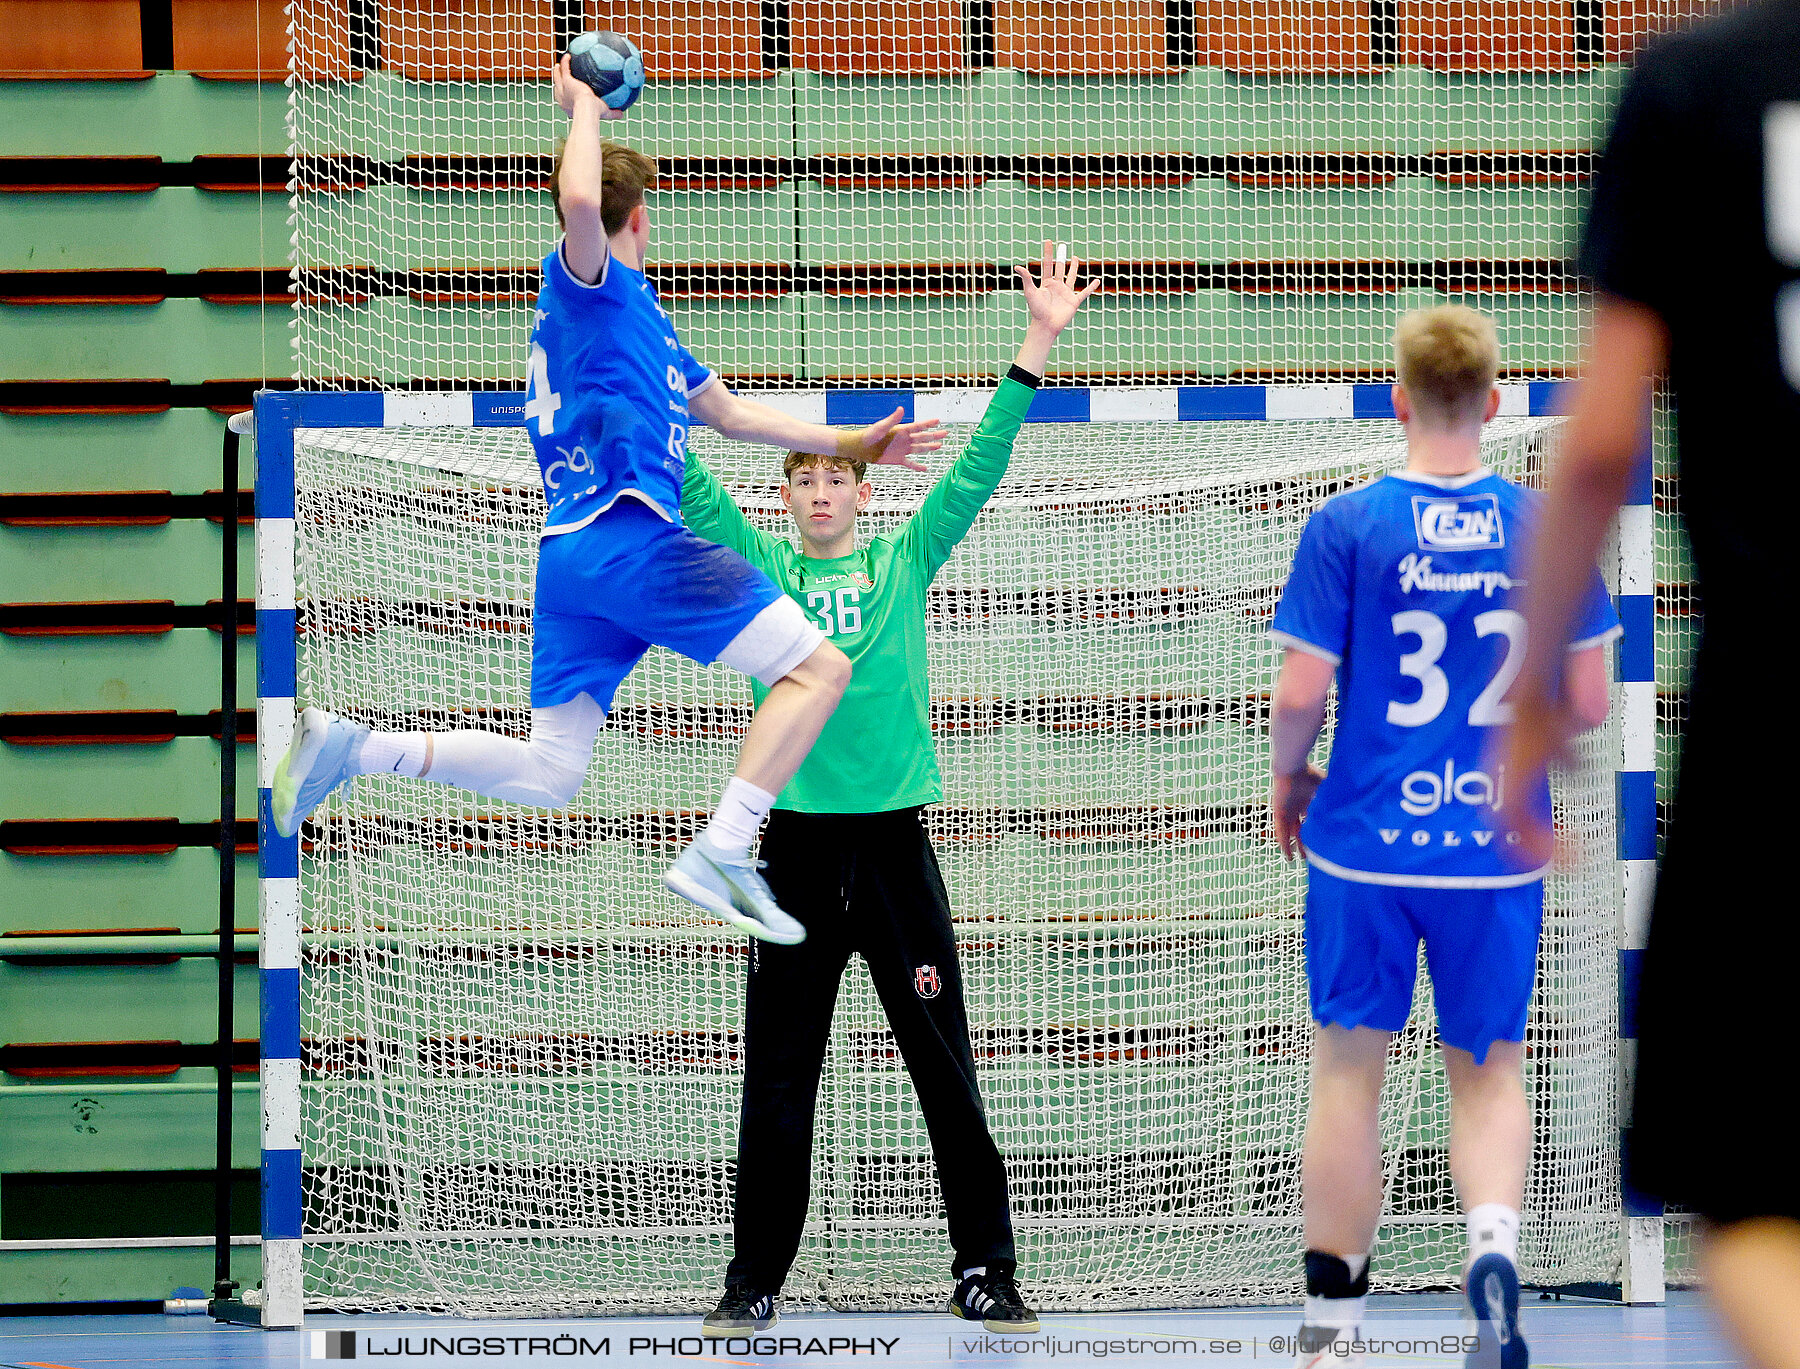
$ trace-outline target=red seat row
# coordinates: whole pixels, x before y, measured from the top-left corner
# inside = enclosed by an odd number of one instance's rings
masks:
[[[1370,0],[1194,0],[1190,62],[1247,73],[1352,74],[1375,69]],[[967,69],[963,0],[790,0],[791,61],[795,67],[835,75],[938,75]],[[1123,75],[1168,73],[1167,7],[1162,0],[994,0],[994,65],[1045,75]],[[1555,71],[1579,68],[1570,0],[1399,0],[1394,63],[1444,70]],[[383,65],[420,79],[503,79],[534,75],[548,65],[555,45],[550,0],[422,0],[384,30]],[[598,0],[595,22],[630,35],[643,49],[653,78],[763,76],[760,0]],[[1604,0],[1602,60],[1621,61],[1653,27],[1675,18],[1668,0]],[[1676,0],[1698,12],[1709,0]]]
[[[381,66],[421,80],[531,78],[547,70],[556,48],[552,0],[406,0],[381,7]],[[962,0],[790,0],[787,35],[794,67],[835,75],[944,75],[964,71],[968,60]],[[1245,73],[1356,74],[1374,70],[1370,0],[1194,0],[1191,61]],[[994,0],[994,64],[1043,75],[1125,75],[1169,72],[1165,0]],[[1581,67],[1570,0],[1399,0],[1391,61],[1445,71],[1564,71]],[[654,78],[753,78],[767,76],[760,0],[596,0],[589,21],[630,35],[642,47]],[[137,74],[143,65],[137,0],[0,0],[0,77]],[[175,68],[224,79],[275,79],[286,73],[287,23],[284,0],[170,0]],[[297,0],[294,20],[309,56],[304,74],[321,79],[354,76],[348,0]],[[1604,0],[1599,59],[1625,60],[1653,29],[1707,8],[1708,0]]]

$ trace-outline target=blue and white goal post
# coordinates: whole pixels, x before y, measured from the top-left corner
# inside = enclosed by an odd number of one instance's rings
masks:
[[[1656,554],[1655,531],[1654,417],[1647,409],[1643,419],[1644,442],[1619,519],[1616,600],[1624,631],[1616,653],[1615,696],[1621,736],[1616,824],[1620,875],[1619,1029],[1621,1149],[1628,1127],[1636,1058],[1637,998],[1655,883],[1658,835]],[[1621,1297],[1627,1303],[1661,1303],[1665,1295],[1665,1213],[1661,1204],[1623,1183],[1624,1243],[1622,1254]]]
[[[296,717],[295,432],[303,428],[513,427],[523,425],[523,391],[433,393],[261,392],[254,406],[255,443],[258,838],[260,889],[262,1291],[252,1295],[268,1328],[298,1327],[303,1310],[302,1074],[300,841],[275,831],[270,809],[272,774],[292,735]],[[1603,568],[1616,586],[1625,635],[1617,654],[1616,698],[1623,741],[1617,767],[1620,930],[1618,968],[1621,1098],[1631,1075],[1637,977],[1655,868],[1656,800],[1655,570],[1652,481],[1648,451],[1620,523],[1618,565]],[[1390,385],[1384,384],[1228,385],[1040,390],[1026,421],[1036,423],[1124,423],[1392,419]],[[935,390],[826,390],[761,393],[755,397],[813,422],[866,423],[902,407],[909,420],[975,422],[985,408],[991,388]],[[1660,1301],[1663,1293],[1663,1209],[1622,1194],[1621,1284],[1627,1302]],[[1553,416],[1566,411],[1564,382],[1502,383],[1501,417]]]

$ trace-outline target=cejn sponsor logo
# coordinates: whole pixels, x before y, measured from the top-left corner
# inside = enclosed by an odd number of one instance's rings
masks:
[[[1506,541],[1496,494],[1466,496],[1414,496],[1411,500],[1418,544],[1421,550],[1449,552],[1503,548]]]
[[[1467,572],[1447,572],[1434,570],[1432,556],[1409,552],[1397,565],[1400,591],[1409,594],[1415,592],[1466,592],[1479,591],[1490,599],[1496,591],[1522,588],[1527,582],[1512,577],[1504,571],[1490,570]]]

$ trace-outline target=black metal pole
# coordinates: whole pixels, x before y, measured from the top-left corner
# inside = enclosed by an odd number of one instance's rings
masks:
[[[221,756],[218,931],[218,1006],[215,1207],[215,1299],[229,1299],[237,1286],[231,1277],[235,934],[238,596],[239,480],[239,435],[228,426],[224,438],[222,469],[222,577],[220,686]]]

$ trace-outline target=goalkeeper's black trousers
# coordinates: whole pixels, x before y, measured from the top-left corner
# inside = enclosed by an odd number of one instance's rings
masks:
[[[1015,1257],[1005,1167],[986,1122],[972,1055],[964,996],[945,886],[918,807],[877,814],[817,815],[778,810],[771,814],[760,849],[769,886],[782,907],[806,926],[808,938],[796,947],[751,942],[745,1017],[745,1075],[736,1176],[734,1252],[726,1277],[763,1293],[779,1293],[798,1250],[808,1208],[815,1107],[840,980],[852,953],[862,954],[919,1099],[934,1155],[954,1255],[953,1272],[982,1264],[1011,1273]]]

